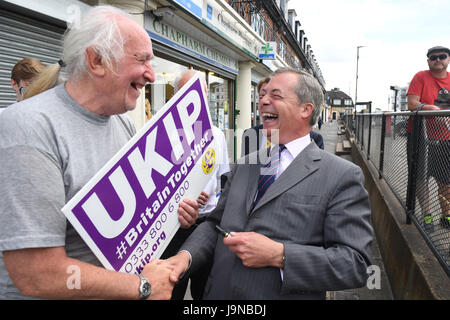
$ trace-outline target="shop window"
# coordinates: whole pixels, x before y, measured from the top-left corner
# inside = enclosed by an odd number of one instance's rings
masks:
[[[217,75],[209,72],[208,81],[209,92],[215,92],[221,94],[209,95],[209,103],[210,113],[213,124],[219,128],[223,131],[230,128],[229,124],[230,122],[229,118],[230,94],[230,85],[228,80]]]
[[[145,108],[151,110],[149,115],[146,109],[147,119],[148,119],[162,108],[167,101],[174,95],[174,83],[176,79],[183,71],[188,69],[188,66],[183,65],[157,57],[153,58],[151,63],[155,73],[155,82],[146,86],[146,103],[148,107]]]
[[[208,70],[201,69],[195,66],[175,62],[167,60],[161,57],[155,56],[151,63],[155,73],[155,82],[146,86],[146,108],[147,120],[151,119],[152,115],[156,114],[174,94],[175,90],[175,82],[178,76],[184,71],[188,69],[193,69],[200,72],[200,76],[204,78],[208,86],[208,95],[207,99],[209,106],[210,114],[213,125],[219,128],[224,132],[227,139],[231,139],[228,142],[229,155],[233,155],[234,143],[232,137],[228,137],[229,134],[228,129],[233,129],[233,112],[232,108],[233,86],[234,82],[217,74]]]
[[[256,95],[256,86],[253,84],[252,83],[251,90],[251,125],[254,126],[257,124],[257,111],[258,103]]]

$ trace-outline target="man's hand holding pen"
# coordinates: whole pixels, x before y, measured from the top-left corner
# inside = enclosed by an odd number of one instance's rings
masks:
[[[279,268],[283,268],[284,264],[284,246],[282,243],[274,241],[263,235],[253,232],[230,232],[228,236],[224,237],[223,243],[228,246],[230,251],[234,252],[242,261],[243,265],[247,267],[256,268],[270,266]]]
[[[284,247],[283,243],[274,241],[261,234],[253,232],[230,232],[225,230],[218,225],[215,230],[223,236],[223,243],[242,260],[244,266],[252,268],[257,268],[269,266],[279,268],[283,268],[284,264]],[[166,260],[160,260],[159,264],[163,264],[172,270],[170,277],[171,282],[177,282],[184,273],[188,270],[190,263],[190,254],[186,251],[181,251],[176,255]]]

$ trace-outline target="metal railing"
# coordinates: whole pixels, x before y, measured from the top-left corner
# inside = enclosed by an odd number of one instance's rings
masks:
[[[407,223],[413,222],[417,227],[447,273],[450,277],[450,221],[448,220],[450,213],[450,110],[443,111],[396,112],[384,113],[359,113],[355,115],[345,115],[343,119],[348,130],[353,133],[356,145],[376,168],[380,179],[384,179],[405,210]]]

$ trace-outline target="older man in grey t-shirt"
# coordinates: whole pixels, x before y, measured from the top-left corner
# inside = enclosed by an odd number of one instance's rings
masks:
[[[0,164],[0,175],[1,179],[0,190],[2,197],[0,220],[0,249],[5,250],[14,250],[20,248],[32,248],[65,246],[67,255],[96,265],[101,265],[91,251],[81,239],[60,210],[88,181],[135,133],[134,127],[127,115],[102,116],[89,111],[75,102],[67,92],[62,84],[55,88],[47,91],[42,94],[10,107],[6,110],[0,123]],[[10,281],[5,282],[7,274],[1,259],[0,261],[0,297],[4,294],[10,298],[20,297],[17,290]]]
[[[65,39],[62,66],[66,65],[68,81],[54,88],[7,108],[0,117],[0,229],[0,299],[9,299],[33,297],[39,298],[118,299],[169,299],[174,285],[169,279],[169,269],[154,260],[146,265],[140,276],[110,271],[99,266],[99,262],[67,221],[60,210],[84,185],[134,134],[135,130],[129,118],[122,114],[134,108],[141,89],[149,82],[154,82],[154,72],[149,61],[153,58],[151,41],[146,31],[124,12],[114,7],[102,6],[91,9],[76,28],[70,30]],[[182,227],[190,227],[199,214],[196,201],[188,199],[180,203],[179,217]],[[81,286],[75,287],[66,285],[73,271],[77,269]]]

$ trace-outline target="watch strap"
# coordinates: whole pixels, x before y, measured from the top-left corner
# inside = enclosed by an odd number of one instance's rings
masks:
[[[418,106],[417,111],[422,111],[423,106],[427,104],[425,103],[420,103]]]
[[[139,295],[140,300],[145,300],[150,296],[151,292],[151,286],[147,279],[143,276],[140,274],[138,274],[139,279],[140,277],[139,293],[140,297]]]

